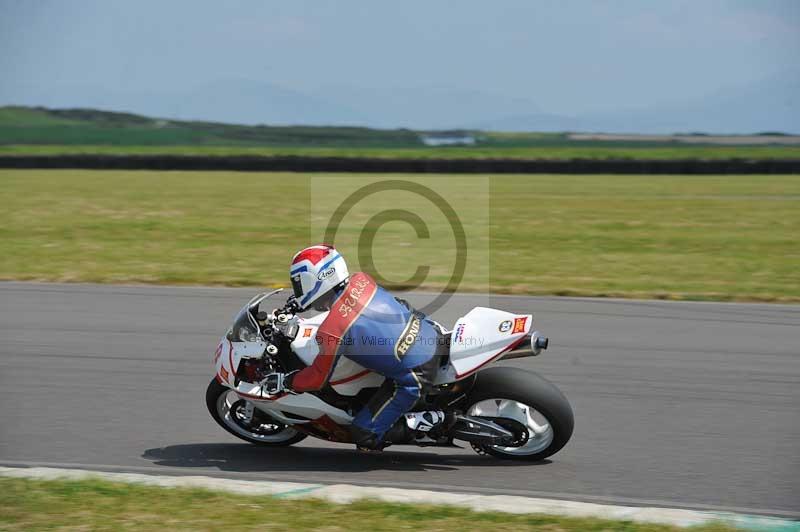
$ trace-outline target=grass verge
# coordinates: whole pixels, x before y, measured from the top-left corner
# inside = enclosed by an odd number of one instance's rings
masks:
[[[42,481],[0,478],[0,530],[38,530],[58,528],[102,530],[134,529],[138,530],[190,529],[211,530],[236,529],[276,531],[291,530],[352,530],[360,526],[377,531],[404,530],[446,531],[453,530],[493,530],[498,531],[545,530],[549,532],[572,531],[599,531],[664,532],[684,529],[668,526],[608,520],[537,515],[516,515],[487,512],[474,512],[458,508],[395,504],[371,501],[364,501],[346,505],[338,505],[316,500],[287,500],[264,497],[250,497],[193,489],[151,487],[94,480],[76,481]],[[735,529],[716,524],[690,528],[694,532],[723,532]]]
[[[391,179],[407,179],[442,188],[459,217],[466,221],[479,220],[486,232],[467,241],[469,249],[488,248],[487,260],[478,269],[468,269],[458,290],[522,294],[545,294],[703,300],[800,302],[800,180],[795,176],[579,176],[575,175],[485,176],[448,175],[431,177],[391,175]],[[287,285],[287,265],[293,252],[320,238],[311,236],[310,223],[320,224],[311,183],[323,182],[332,190],[353,190],[365,182],[365,176],[340,174],[310,176],[290,173],[182,172],[55,170],[0,170],[0,279],[79,282],[232,285]],[[402,288],[419,261],[441,254],[437,241],[424,242],[406,225],[393,221],[374,230],[382,250],[376,263],[391,288]],[[406,204],[400,195],[375,195],[368,203],[372,209],[409,208],[424,218],[431,206]],[[452,266],[435,263],[421,288],[435,290],[445,286]],[[356,237],[368,214],[348,215],[344,236]],[[356,244],[335,241],[356,269]]]

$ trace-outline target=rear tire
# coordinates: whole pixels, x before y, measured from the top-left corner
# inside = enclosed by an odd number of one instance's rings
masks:
[[[252,432],[241,422],[232,418],[235,414],[234,409],[229,410],[226,414],[220,411],[222,402],[229,393],[233,393],[231,389],[219,383],[216,379],[212,379],[207,388],[206,395],[206,404],[211,417],[226,431],[243,440],[256,445],[272,447],[279,447],[288,446],[305,439],[307,435],[299,432],[276,421],[274,425],[279,428],[272,434],[266,435]]]
[[[536,373],[512,367],[493,367],[478,373],[476,382],[467,398],[467,413],[472,407],[481,408],[477,404],[491,399],[512,401],[532,408],[544,417],[552,430],[552,439],[544,449],[537,449],[529,454],[524,454],[524,448],[517,449],[488,445],[472,446],[479,452],[484,452],[499,458],[532,461],[540,461],[554,454],[564,447],[571,437],[574,426],[574,418],[572,408],[563,393],[553,384]]]

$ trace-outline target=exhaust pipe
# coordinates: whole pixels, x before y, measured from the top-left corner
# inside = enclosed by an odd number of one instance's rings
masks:
[[[504,354],[502,358],[504,360],[534,356],[538,356],[542,350],[546,350],[549,345],[549,339],[541,335],[540,331],[536,331],[530,333],[513,349]]]

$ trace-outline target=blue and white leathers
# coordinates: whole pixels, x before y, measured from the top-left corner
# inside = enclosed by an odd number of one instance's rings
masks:
[[[296,374],[291,386],[299,392],[320,389],[328,382],[339,356],[345,356],[367,369],[380,373],[392,381],[394,388],[386,398],[378,402],[372,401],[355,416],[353,425],[381,436],[392,427],[396,420],[411,408],[422,393],[422,379],[412,370],[430,361],[435,355],[440,334],[432,323],[397,300],[387,291],[377,286],[372,278],[362,272],[352,275],[346,288],[340,292],[332,305],[328,316],[318,329],[317,339],[321,350],[312,365]]]
[[[354,344],[346,348],[345,355],[365,368],[378,372],[393,381],[394,391],[382,404],[371,404],[364,408],[354,417],[353,425],[382,436],[405,413],[412,407],[422,393],[422,384],[419,377],[413,370],[431,360],[435,354],[439,335],[434,326],[422,316],[414,313],[385,290],[379,287],[371,302],[348,333]]]

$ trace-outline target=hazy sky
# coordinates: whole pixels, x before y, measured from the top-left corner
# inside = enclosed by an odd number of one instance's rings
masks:
[[[703,96],[724,87],[750,83],[800,67],[800,1],[639,0],[635,1],[410,1],[201,1],[102,0],[98,1],[0,0],[0,71],[3,79],[19,84],[89,84],[134,91],[175,90],[227,78],[262,81],[301,91],[320,91],[327,87],[388,88],[466,88],[503,96],[529,98],[549,112],[570,113],[649,105]]]

